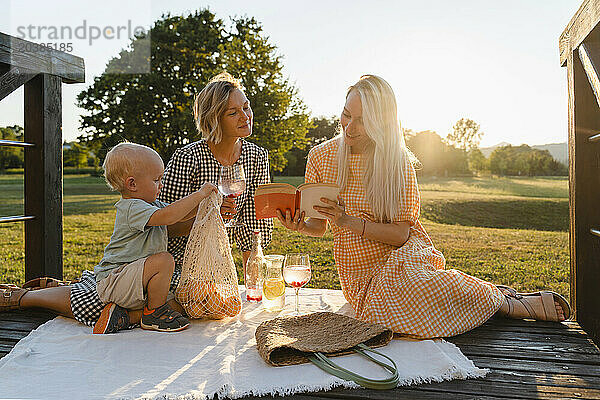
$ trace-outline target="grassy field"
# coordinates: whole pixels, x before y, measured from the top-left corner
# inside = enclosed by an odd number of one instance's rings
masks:
[[[422,201],[422,222],[435,244],[446,256],[448,268],[455,268],[492,282],[511,285],[521,290],[551,289],[568,296],[569,287],[568,216],[568,180],[564,178],[504,178],[483,177],[479,178],[420,178]],[[91,269],[99,260],[112,232],[114,217],[114,204],[119,197],[108,190],[102,179],[85,175],[68,175],[64,181],[64,273],[66,279],[77,278],[83,269]],[[309,283],[309,287],[340,288],[332,256],[332,238],[329,232],[321,239],[310,238],[288,231],[276,221],[273,242],[265,252],[275,254],[297,251],[310,252],[314,275]],[[0,224],[0,282],[23,283],[23,223]],[[0,215],[14,215],[23,213],[23,190],[22,175],[0,175]],[[276,181],[284,181],[297,185],[303,182],[303,177],[276,177]],[[239,269],[241,264],[239,251],[233,252]]]

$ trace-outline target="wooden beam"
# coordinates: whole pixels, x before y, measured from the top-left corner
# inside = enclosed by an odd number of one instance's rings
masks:
[[[559,42],[560,62],[562,66],[566,65],[568,54],[577,48],[600,21],[600,0],[584,0],[582,4],[570,21],[560,37]]]
[[[4,99],[4,98],[24,84],[35,76],[36,74],[28,70],[17,68],[19,67],[12,67],[11,69],[0,77],[0,100]]]
[[[41,73],[53,75],[60,77],[66,83],[83,83],[85,80],[85,71],[84,60],[82,58],[35,43],[11,36],[4,33],[0,32],[0,63],[19,68],[23,68],[37,73]]]
[[[600,108],[600,80],[598,76],[598,70],[590,57],[587,49],[585,43],[581,43],[578,48],[579,57],[589,82],[592,89],[597,103]]]
[[[40,74],[25,84],[24,99],[25,107],[24,125],[25,141],[36,144],[25,152],[25,214],[36,218],[25,222],[25,280],[47,275],[62,280],[63,272],[62,252],[63,248],[62,231],[62,187],[62,114],[61,77],[46,74]]]

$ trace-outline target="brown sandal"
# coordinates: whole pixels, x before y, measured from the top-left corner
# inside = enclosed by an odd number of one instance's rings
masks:
[[[0,284],[0,289],[4,289],[15,290],[20,289],[20,287],[16,285],[12,284]]]
[[[556,311],[555,301],[561,306],[564,316],[564,320],[568,320],[571,315],[571,309],[567,300],[558,293],[550,291],[541,291],[533,293],[517,293],[515,289],[507,286],[497,285],[500,290],[506,297],[509,309],[507,315],[509,318],[522,319],[528,318],[540,321],[546,321],[561,322]],[[527,299],[536,296],[541,297],[541,308],[539,304],[533,304]],[[521,305],[521,310],[517,311],[518,306]]]
[[[28,281],[23,284],[22,288],[29,288],[33,290],[48,288],[62,286],[67,286],[72,283],[69,281],[63,281],[50,277],[42,277],[38,278],[35,278]]]
[[[24,289],[14,285],[6,284],[0,284],[0,312],[12,310],[17,310],[21,309],[20,305],[20,301],[24,294],[31,289],[27,288]]]

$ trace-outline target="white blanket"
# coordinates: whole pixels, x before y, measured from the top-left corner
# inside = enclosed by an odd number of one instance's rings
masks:
[[[244,302],[241,316],[220,321],[193,321],[189,329],[176,333],[161,333],[136,329],[108,335],[92,335],[91,329],[72,320],[59,317],[44,324],[18,343],[10,353],[0,360],[0,398],[72,399],[157,398],[205,399],[213,396],[237,398],[247,395],[288,394],[338,387],[357,387],[353,384],[327,374],[312,364],[282,367],[270,367],[259,357],[254,336],[255,329],[261,322],[292,311],[294,299],[289,287],[286,296],[286,307],[281,314],[265,312],[260,304]],[[410,341],[397,339],[379,350],[397,361],[401,385],[484,376],[487,370],[477,368],[456,346],[443,340]],[[318,311],[332,311],[353,315],[340,290],[302,289],[300,293],[301,312]],[[335,358],[339,364],[374,378],[381,378],[387,375],[381,370],[356,354]]]

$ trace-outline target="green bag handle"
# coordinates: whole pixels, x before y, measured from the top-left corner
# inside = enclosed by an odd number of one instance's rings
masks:
[[[311,362],[326,372],[345,380],[354,382],[365,388],[381,390],[390,389],[397,387],[399,379],[396,363],[389,357],[363,344],[360,344],[352,348],[357,353],[382,367],[393,375],[385,379],[372,379],[364,377],[339,366],[333,362],[321,352],[314,353],[307,357]],[[390,361],[391,365],[376,359],[367,353],[368,352],[376,354]]]

